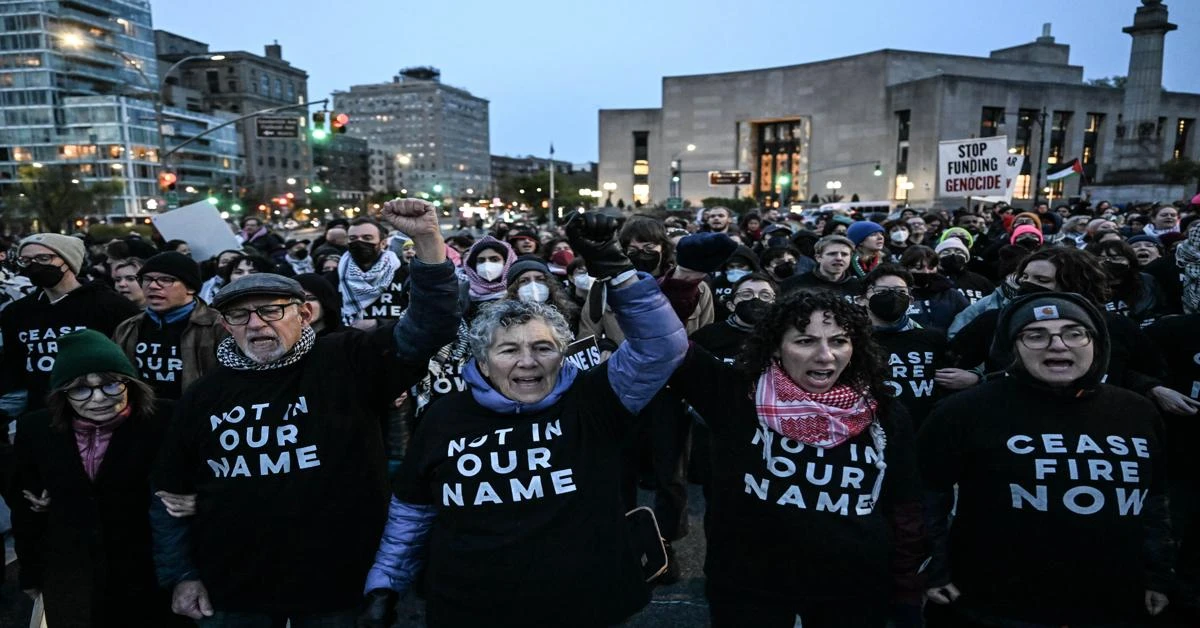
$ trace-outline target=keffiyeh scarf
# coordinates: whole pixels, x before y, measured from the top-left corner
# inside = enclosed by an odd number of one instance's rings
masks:
[[[1189,228],[1185,241],[1178,244],[1175,253],[1176,262],[1182,272],[1184,279],[1182,299],[1185,313],[1195,313],[1200,312],[1200,222],[1195,222]]]
[[[755,392],[755,402],[759,420],[772,431],[802,443],[822,448],[835,447],[858,435],[874,422],[877,403],[870,395],[859,391],[848,385],[837,385],[825,393],[809,393],[801,389],[783,370],[776,361],[759,377]]]
[[[389,250],[385,250],[371,267],[365,271],[355,264],[348,253],[343,254],[339,261],[338,271],[340,291],[343,299],[341,312],[344,324],[348,326],[360,320],[365,309],[376,301],[393,280],[396,272],[402,266],[399,258]]]
[[[300,338],[290,351],[277,360],[269,363],[261,364],[254,361],[244,354],[232,337],[225,338],[217,348],[218,361],[224,366],[235,370],[246,371],[261,371],[277,369],[292,365],[305,356],[314,346],[316,338],[316,332],[309,326],[304,326]]]

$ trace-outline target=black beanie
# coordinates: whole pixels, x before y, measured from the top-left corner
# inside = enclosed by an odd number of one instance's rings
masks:
[[[139,281],[148,272],[162,273],[176,278],[189,288],[198,292],[202,284],[200,270],[198,264],[188,256],[174,251],[169,251],[154,255],[148,259],[138,273]]]

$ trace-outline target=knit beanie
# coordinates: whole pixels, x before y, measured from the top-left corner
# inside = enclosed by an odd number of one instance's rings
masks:
[[[869,221],[859,221],[849,226],[845,235],[857,246],[869,236],[875,233],[884,233],[885,231],[883,227],[877,223]]]
[[[83,242],[79,238],[55,233],[40,233],[28,236],[21,240],[18,249],[18,256],[27,245],[36,244],[51,250],[65,261],[69,269],[77,275],[80,273],[86,253]]]
[[[191,290],[198,291],[202,284],[200,269],[198,264],[188,256],[174,251],[169,251],[154,255],[147,260],[139,271],[138,276],[139,282],[145,274],[152,272],[164,274],[176,278]]]
[[[944,251],[952,249],[961,251],[969,259],[971,256],[970,251],[964,243],[957,238],[952,237],[938,244],[935,251],[939,256]]]
[[[1013,232],[1010,238],[1010,244],[1015,245],[1017,241],[1021,236],[1028,235],[1032,235],[1037,238],[1039,245],[1044,242],[1044,238],[1040,228],[1033,225],[1019,225]]]
[[[518,279],[521,274],[531,271],[538,271],[543,273],[547,277],[551,277],[551,272],[547,264],[538,257],[533,255],[524,255],[517,258],[517,261],[510,266],[506,275],[506,282],[509,287]]]
[[[939,243],[944,242],[951,238],[956,238],[963,242],[969,250],[974,244],[974,237],[966,229],[959,227],[950,227],[943,232],[939,239]]]
[[[139,375],[129,359],[120,347],[99,332],[89,329],[84,329],[61,336],[58,340],[58,352],[50,374],[49,385],[51,390],[58,390],[78,377],[94,373],[114,372],[136,379]]]
[[[1141,242],[1147,242],[1151,243],[1160,249],[1164,248],[1160,238],[1146,234],[1140,234],[1129,238],[1126,242],[1130,245]]]
[[[1041,218],[1038,214],[1031,212],[1022,212],[1013,217],[1014,223],[1016,219],[1025,218],[1031,219],[1033,221],[1033,225],[1037,227],[1039,231],[1042,229],[1042,223]]]

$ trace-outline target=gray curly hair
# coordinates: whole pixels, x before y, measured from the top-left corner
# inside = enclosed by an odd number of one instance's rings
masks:
[[[491,346],[496,330],[501,327],[524,324],[539,318],[550,327],[560,351],[565,349],[575,338],[567,322],[560,312],[553,307],[542,303],[504,299],[484,305],[472,322],[467,333],[467,339],[472,355],[479,361],[486,360],[487,350]]]

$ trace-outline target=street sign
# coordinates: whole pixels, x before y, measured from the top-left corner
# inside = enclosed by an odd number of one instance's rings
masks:
[[[683,199],[680,197],[669,197],[666,201],[666,208],[669,210],[678,210],[683,209]]]
[[[179,207],[179,194],[175,191],[168,191],[165,196],[166,201],[168,209],[175,209]]]
[[[748,171],[708,171],[709,186],[728,185],[751,185],[752,173]]]
[[[257,137],[262,138],[299,138],[299,120],[295,118],[269,117],[258,117],[256,120],[256,127]]]

